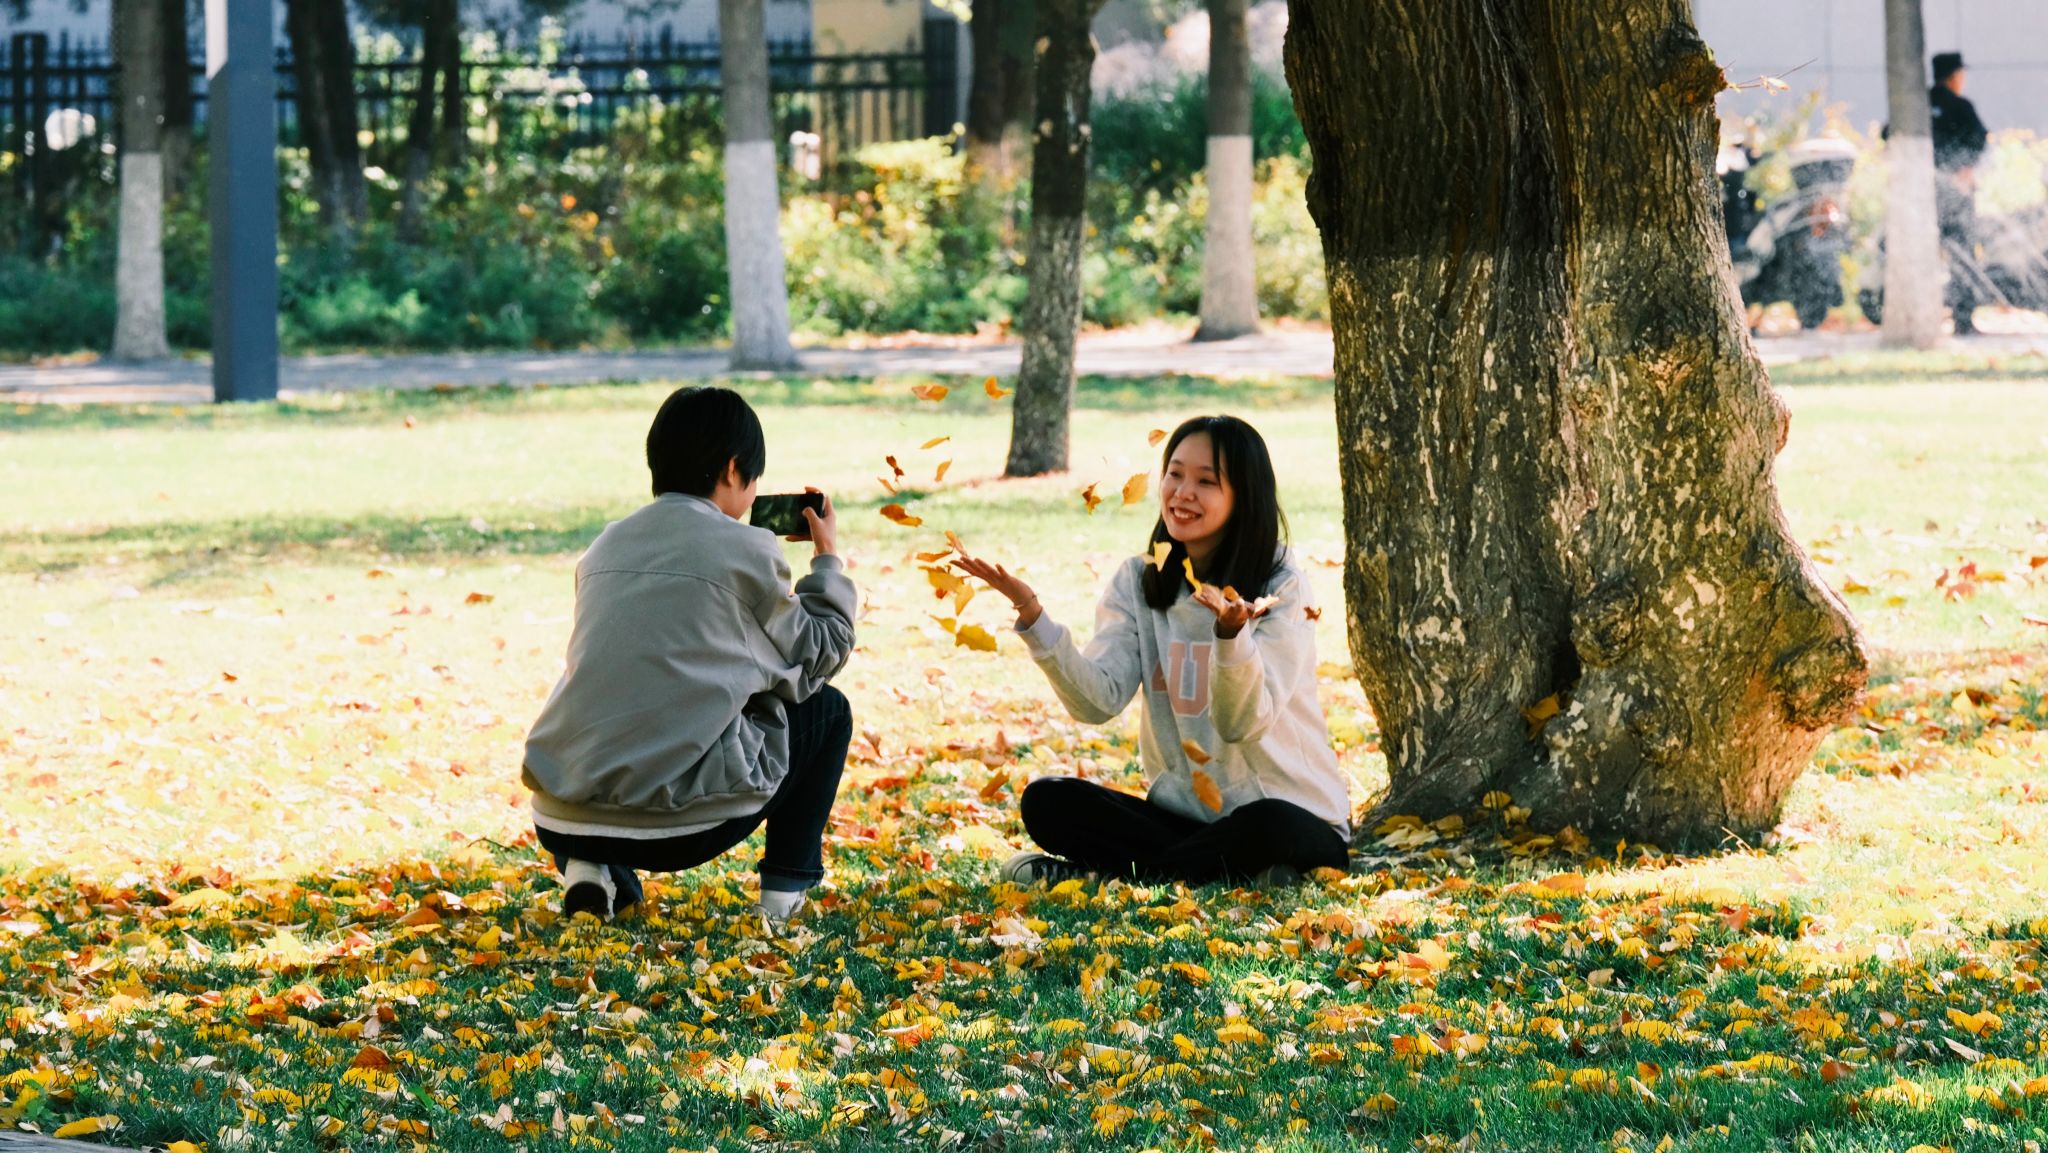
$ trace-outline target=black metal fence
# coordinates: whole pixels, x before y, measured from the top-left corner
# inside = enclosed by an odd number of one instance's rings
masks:
[[[507,52],[463,60],[464,86],[484,106],[486,121],[512,111],[544,111],[572,142],[600,142],[623,110],[687,101],[717,101],[720,78],[718,44],[676,41],[665,29],[658,37],[599,45],[570,41],[553,50]],[[960,106],[957,22],[936,18],[926,22],[922,50],[885,54],[820,54],[804,41],[771,43],[771,87],[781,131],[813,131],[826,159],[864,143],[949,133]],[[105,45],[19,32],[0,45],[0,153],[12,153],[17,163],[53,146],[97,146],[114,139],[116,67]],[[378,59],[366,52],[354,71],[361,127],[379,141],[402,140],[420,69],[415,55]],[[298,144],[296,77],[289,54],[280,48],[277,64],[278,143],[288,147]],[[195,125],[205,121],[205,67],[202,59],[190,63]]]

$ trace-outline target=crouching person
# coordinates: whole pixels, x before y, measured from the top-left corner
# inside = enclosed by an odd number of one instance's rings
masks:
[[[775,927],[787,922],[823,875],[822,843],[853,728],[848,702],[828,681],[843,667],[854,644],[856,593],[836,554],[836,518],[829,500],[802,512],[814,552],[809,574],[794,584],[775,535],[744,523],[767,461],[763,428],[739,394],[723,388],[684,388],[669,397],[653,421],[645,446],[656,499],[603,531],[577,565],[574,621],[564,673],[545,703],[525,745],[523,780],[530,790],[537,837],[563,874],[565,912],[609,916],[641,899],[637,870],[674,872],[711,861],[766,824],[759,912]]]

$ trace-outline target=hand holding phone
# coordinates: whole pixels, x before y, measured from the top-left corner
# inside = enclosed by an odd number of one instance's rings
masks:
[[[815,545],[818,556],[836,554],[836,517],[829,497],[813,486],[800,494],[773,494],[757,496],[750,512],[749,523],[792,541],[809,541]]]

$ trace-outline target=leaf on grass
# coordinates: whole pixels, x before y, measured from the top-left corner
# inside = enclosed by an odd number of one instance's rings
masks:
[[[954,635],[956,647],[966,647],[972,650],[992,653],[997,651],[997,643],[995,638],[979,625],[966,625],[958,628]]]
[[[1008,783],[1010,778],[1006,770],[997,772],[978,792],[980,799],[985,802],[993,801]]]
[[[932,383],[914,385],[911,390],[913,394],[917,399],[935,402],[943,401],[950,392],[950,388],[944,384]]]
[[[953,462],[950,458],[940,463],[937,467],[934,480],[934,483],[939,483],[943,481]]]
[[[82,1118],[68,1123],[55,1130],[52,1136],[60,1140],[99,1134],[113,1130],[119,1126],[120,1118],[112,1113]]]
[[[1184,738],[1181,744],[1182,751],[1195,765],[1205,765],[1211,762],[1213,758],[1202,746],[1191,739]]]
[[[1553,693],[1533,705],[1520,710],[1528,726],[1529,738],[1533,740],[1541,735],[1549,720],[1561,712],[1559,696]]]
[[[1155,447],[1161,443],[1168,435],[1167,430],[1155,428],[1149,431],[1147,435],[1147,440],[1148,446]]]
[[[170,902],[168,910],[174,913],[181,913],[204,909],[209,909],[232,904],[236,899],[234,895],[219,888],[208,887],[190,891],[182,894]]]
[[[1148,562],[1156,569],[1163,572],[1172,551],[1172,544],[1167,541],[1159,541],[1154,544],[1148,556]]]
[[[930,439],[920,446],[921,450],[928,450],[947,442],[952,438],[948,435],[944,435]]]
[[[1122,502],[1126,507],[1143,502],[1149,490],[1149,473],[1139,473],[1129,478],[1122,487]]]
[[[1102,503],[1102,498],[1097,493],[1098,484],[1091,483],[1082,491],[1081,496],[1088,513],[1092,515],[1098,505]]]
[[[1981,1037],[1999,1029],[2003,1023],[2002,1018],[1997,1014],[1988,1010],[1975,1013],[1967,1013],[1955,1008],[1948,1008],[1946,1017],[1955,1026],[1974,1036]]]
[[[364,1045],[351,1061],[351,1067],[361,1069],[381,1069],[390,1068],[394,1063],[391,1057],[386,1051],[375,1045]]]
[[[985,380],[984,385],[985,392],[990,399],[1000,399],[1011,394],[1012,390],[1003,389],[1000,385],[997,377],[991,376]]]
[[[471,591],[464,599],[464,605],[488,604],[494,600],[494,594]]]
[[[1220,813],[1223,807],[1223,797],[1219,786],[1208,774],[1197,768],[1192,773],[1193,790],[1198,800],[1210,811]],[[1207,757],[1205,752],[1199,763],[1206,763]],[[1191,759],[1194,753],[1190,752]]]
[[[879,511],[881,516],[901,526],[912,528],[920,526],[923,522],[921,518],[910,514],[899,504],[892,503],[883,506]]]

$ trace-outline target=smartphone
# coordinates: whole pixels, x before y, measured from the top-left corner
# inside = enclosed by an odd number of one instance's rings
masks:
[[[824,495],[820,493],[758,495],[753,502],[749,519],[750,525],[768,530],[779,537],[809,537],[809,523],[801,511],[808,508],[820,514],[824,512]]]

